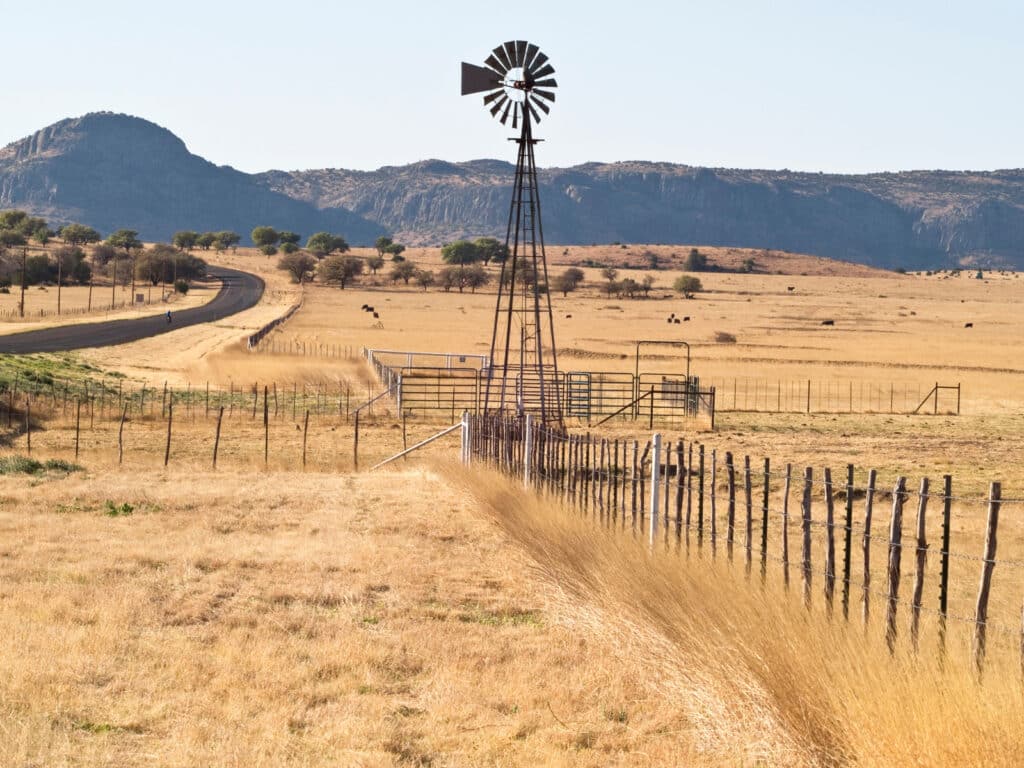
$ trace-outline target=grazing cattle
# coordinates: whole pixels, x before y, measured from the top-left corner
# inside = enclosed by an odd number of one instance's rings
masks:
[[[570,314],[565,315],[566,320],[567,319],[571,319],[572,317],[571,313]]]
[[[366,311],[368,305],[364,303],[361,307],[361,310]]]
[[[686,321],[690,321],[690,316],[684,316],[683,319],[684,323]]]
[[[375,319],[379,319],[379,313],[375,312],[373,312],[373,318]]]
[[[370,312],[375,312],[374,307],[370,306],[366,305],[368,306],[365,306],[365,311]]]
[[[968,322],[963,326],[966,328],[973,328],[973,322]]]
[[[667,318],[667,323],[671,324],[672,322],[673,324],[673,319],[674,318],[671,317]]]
[[[821,321],[821,325],[824,326],[834,326],[834,320],[828,319],[829,320],[825,320]]]
[[[795,290],[795,286],[788,286],[787,289],[787,291],[792,292]]]
[[[681,321],[680,318],[674,318],[674,321],[673,319],[674,324],[680,324]]]

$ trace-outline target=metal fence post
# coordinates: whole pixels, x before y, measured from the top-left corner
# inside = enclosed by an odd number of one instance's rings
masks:
[[[531,414],[527,413],[524,419],[524,452],[523,456],[524,472],[523,477],[525,486],[529,488],[531,484],[531,468],[533,435],[532,433],[533,419]]]
[[[462,463],[468,466],[471,462],[472,449],[471,444],[470,420],[468,411],[463,411],[461,422],[461,437]]]
[[[650,492],[649,519],[650,532],[649,536],[651,548],[655,545],[658,530],[659,490],[660,464],[661,458],[662,438],[660,433],[655,433],[652,438],[651,473],[651,488]]]

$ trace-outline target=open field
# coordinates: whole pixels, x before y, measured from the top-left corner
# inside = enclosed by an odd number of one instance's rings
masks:
[[[923,654],[914,659],[904,641],[890,660],[880,633],[881,597],[866,634],[799,606],[795,589],[786,595],[775,570],[762,590],[702,550],[655,559],[627,533],[617,534],[526,496],[498,475],[453,469],[457,434],[378,474],[365,468],[451,423],[450,412],[404,418],[387,399],[362,416],[358,473],[354,470],[352,417],[325,407],[311,414],[303,472],[303,405],[272,411],[264,444],[262,387],[297,387],[316,403],[321,394],[351,393],[350,407],[381,389],[361,359],[246,351],[237,340],[295,303],[299,291],[267,259],[239,251],[228,264],[265,275],[269,289],[262,304],[225,324],[59,359],[45,373],[77,379],[114,371],[149,385],[150,414],[125,423],[123,465],[118,465],[115,409],[83,417],[79,460],[86,472],[0,476],[0,521],[9,542],[0,560],[0,622],[12,638],[0,684],[0,707],[10,728],[2,764],[114,765],[146,761],[169,765],[881,765],[1018,764],[1022,696],[1018,651],[1024,533],[1017,501],[1004,507],[992,604],[993,648],[983,687],[971,680],[967,629],[955,622],[945,672],[934,664],[934,620],[926,612]],[[963,415],[720,413],[715,431],[667,430],[718,452],[773,460],[772,510],[780,505],[782,468],[815,467],[815,520],[822,514],[821,467],[830,466],[838,479],[853,462],[859,487],[872,467],[884,492],[897,477],[954,475],[953,548],[950,613],[969,614],[977,585],[989,480],[1004,480],[1004,497],[1024,498],[1024,470],[1019,461],[1023,367],[1012,362],[1024,338],[1019,279],[846,273],[834,275],[702,273],[706,291],[687,301],[668,290],[677,272],[659,269],[650,299],[608,298],[593,267],[581,292],[553,297],[562,369],[632,372],[637,339],[681,339],[691,343],[693,372],[728,395],[734,380],[829,380],[845,386],[963,384]],[[383,275],[346,290],[307,285],[301,310],[270,338],[273,343],[486,353],[495,294],[394,287]],[[31,456],[74,461],[74,412],[44,393]],[[234,392],[222,428],[217,472],[210,469],[216,417],[196,398],[207,382]],[[167,428],[159,400],[164,380],[178,391],[169,466],[163,467]],[[641,370],[682,372],[686,357],[665,348],[644,353]],[[601,435],[647,439],[647,423],[616,422]],[[28,452],[17,418],[3,439],[6,456]],[[924,601],[936,602],[936,555],[930,554]],[[818,593],[824,540],[817,534],[812,544]],[[937,548],[937,510],[930,512],[928,538]],[[791,546],[798,547],[799,520],[790,519]],[[888,516],[884,497],[876,510],[882,529]],[[871,558],[885,568],[881,538]],[[691,320],[668,326],[670,312]],[[374,304],[379,320],[359,310]]]

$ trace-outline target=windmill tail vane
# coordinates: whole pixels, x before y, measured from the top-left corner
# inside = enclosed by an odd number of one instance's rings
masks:
[[[508,256],[502,264],[491,341],[491,365],[484,392],[484,413],[532,413],[547,425],[562,427],[562,394],[558,370],[536,166],[532,126],[548,115],[555,100],[555,70],[539,47],[526,41],[509,41],[493,49],[482,66],[462,62],[462,95],[483,94],[484,107],[504,125],[520,130],[516,168],[505,243]]]

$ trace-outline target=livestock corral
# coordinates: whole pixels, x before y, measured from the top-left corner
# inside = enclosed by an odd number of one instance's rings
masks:
[[[251,340],[165,361],[150,341],[110,354],[33,358],[1,369],[0,425],[7,441],[0,520],[8,534],[0,621],[18,640],[8,649],[2,706],[23,735],[4,746],[10,762],[52,762],[73,751],[83,764],[116,764],[159,753],[167,764],[217,763],[226,745],[239,763],[311,764],[778,764],[967,763],[983,750],[995,766],[1019,760],[1024,532],[1018,511],[1024,478],[1018,459],[1024,369],[1014,363],[1024,330],[1015,310],[1022,288],[1015,273],[903,275],[833,264],[831,272],[774,274],[792,265],[781,257],[751,274],[712,272],[691,300],[670,290],[678,271],[657,269],[648,298],[612,297],[599,268],[586,266],[583,289],[553,297],[564,429],[486,414],[481,394],[494,376],[488,350],[495,293],[427,290],[370,277],[343,290],[310,284],[245,329]],[[558,267],[615,255],[572,248]]]

